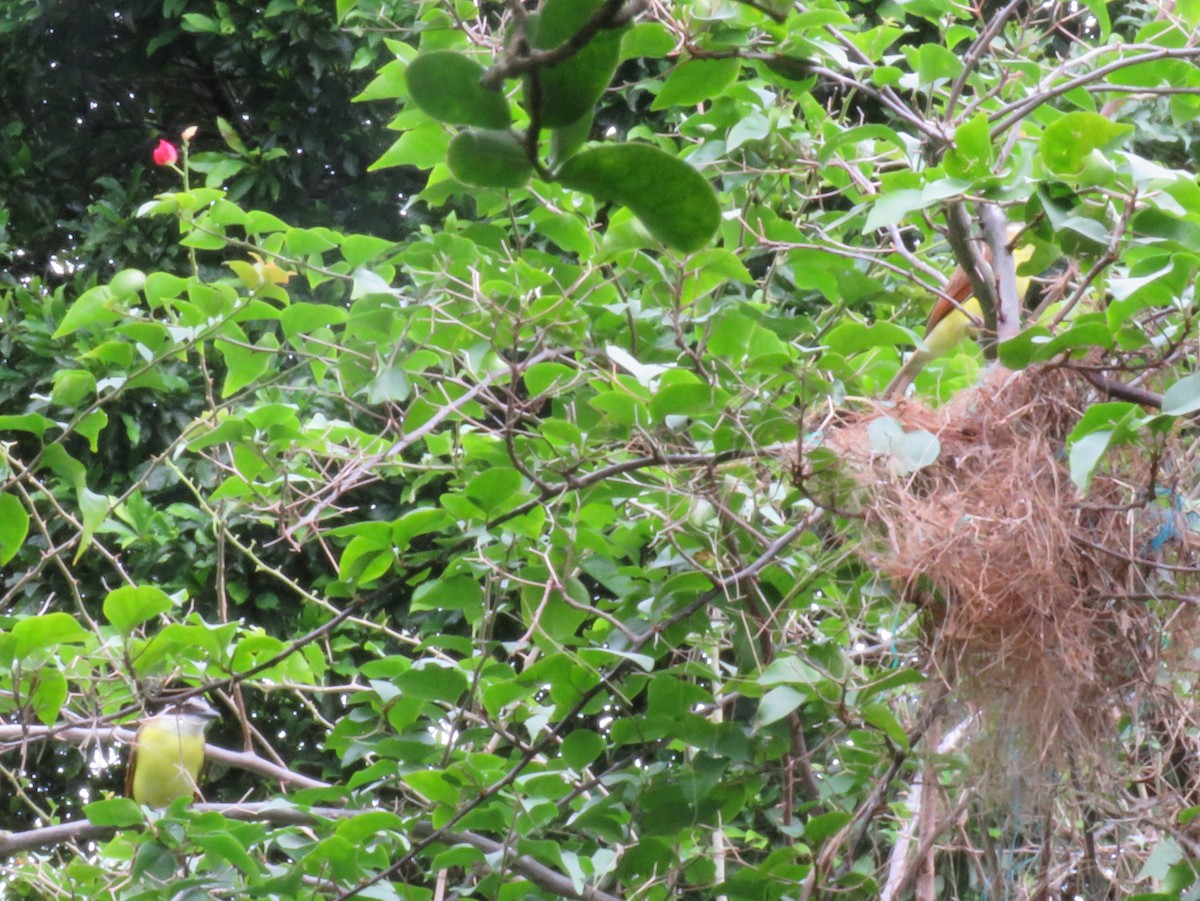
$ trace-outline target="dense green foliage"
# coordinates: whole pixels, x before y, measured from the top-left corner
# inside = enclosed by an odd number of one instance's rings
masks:
[[[1192,898],[1196,776],[1155,764],[1194,748],[1190,720],[1168,737],[1124,715],[1113,735],[1120,790],[1101,804],[1074,772],[1043,797],[980,801],[970,739],[928,741],[974,721],[929,662],[930,615],[899,582],[880,575],[856,491],[816,432],[889,381],[942,274],[973,258],[971,223],[996,214],[1027,224],[1038,270],[1064,254],[1078,264],[1071,315],[1019,327],[1004,276],[986,304],[1003,340],[937,360],[916,382],[919,395],[941,400],[975,383],[987,354],[1018,370],[1043,364],[1105,376],[1060,453],[1081,493],[1119,447],[1148,462],[1123,501],[1190,527],[1194,486],[1182,467],[1159,478],[1164,445],[1200,406],[1194,354],[1200,203],[1194,164],[1200,96],[1195,2],[1170,11],[1102,3],[991,6],[987,19],[945,0],[901,4],[558,1],[540,3],[144,0],[120,6],[3,2],[0,100],[14,115],[0,137],[0,206],[7,267],[0,293],[0,701],[6,882],[15,896],[230,897],[728,898],[959,897],[1150,891]],[[217,748],[200,807],[146,813],[121,795],[112,729],[179,691],[208,692],[225,716],[209,737]],[[901,435],[871,439],[902,473],[926,468],[938,449]],[[1186,591],[1191,559],[1181,550],[1176,570],[1150,568],[1148,605]],[[1156,684],[1186,700],[1189,667],[1166,661]],[[161,136],[181,147],[177,166],[154,168],[149,151]],[[36,829],[74,822],[73,842]]]
[[[366,169],[388,144],[380,121],[389,114],[388,106],[350,103],[371,76],[380,42],[355,40],[338,28],[327,3],[311,0],[253,3],[188,4],[185,0],[136,0],[118,4],[6,3],[0,30],[0,105],[8,112],[0,140],[0,190],[6,218],[12,274],[61,278],[63,266],[84,264],[109,276],[124,265],[149,266],[178,257],[163,223],[129,221],[140,201],[171,183],[151,166],[149,150],[161,135],[175,136],[190,124],[203,124],[192,159],[198,173],[241,203],[270,208],[298,225],[348,226],[387,234],[399,228],[397,195],[415,190],[419,183],[399,172],[367,177]]]

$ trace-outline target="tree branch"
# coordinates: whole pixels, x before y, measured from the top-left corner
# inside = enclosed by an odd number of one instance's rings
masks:
[[[486,71],[480,82],[488,90],[499,90],[505,80],[562,62],[574,56],[601,31],[622,26],[636,15],[639,4],[636,0],[630,3],[630,8],[623,9],[627,0],[607,0],[579,30],[558,46],[547,50],[530,50],[519,52],[514,48],[503,58]]]
[[[0,724],[0,749],[12,749],[33,742],[52,740],[85,747],[95,742],[104,741],[132,745],[136,738],[136,731],[122,726],[99,726],[77,725],[64,728],[13,724]],[[232,751],[207,742],[205,752],[208,759],[230,767],[255,773],[279,782],[285,787],[300,789],[311,788],[329,788],[330,784],[290,770],[251,752]]]
[[[991,267],[995,282],[997,304],[994,313],[995,319],[994,328],[995,342],[999,343],[1016,336],[1020,330],[1022,299],[1018,293],[1014,258],[1009,244],[1006,219],[1001,209],[993,203],[983,203],[980,208],[980,217],[983,229],[983,235],[992,255]]]
[[[484,864],[495,870],[506,870],[519,874],[542,889],[562,897],[590,901],[620,901],[619,897],[599,890],[577,891],[570,878],[525,855],[509,855],[505,844],[471,832],[439,832],[436,839],[441,843],[474,847],[488,856],[502,854],[501,860]],[[316,825],[322,820],[351,818],[365,811],[355,808],[281,806],[278,802],[260,803],[197,803],[187,809],[197,814],[218,814],[232,820],[262,822],[278,827]],[[97,825],[85,820],[78,820],[21,832],[0,834],[0,856],[6,857],[68,842],[102,841],[118,833],[118,827]],[[420,820],[411,826],[411,835],[422,840],[436,834],[433,825],[426,820]]]
[[[947,238],[957,262],[969,279],[974,296],[978,299],[982,310],[986,330],[994,337],[996,326],[996,297],[992,279],[992,271],[972,241],[972,225],[965,201],[959,200],[949,204],[946,211],[947,227]],[[982,342],[986,348],[987,342]]]

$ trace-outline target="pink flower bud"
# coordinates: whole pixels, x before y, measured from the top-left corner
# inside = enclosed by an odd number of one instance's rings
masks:
[[[178,153],[174,145],[164,139],[160,139],[153,152],[153,160],[156,165],[163,166],[174,165],[178,159]]]

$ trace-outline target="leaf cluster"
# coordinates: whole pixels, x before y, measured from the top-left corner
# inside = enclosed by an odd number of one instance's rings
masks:
[[[1137,8],[1112,23],[1103,4],[1007,6],[992,19],[939,0],[860,10],[848,4],[445,3],[186,3],[142,4],[57,46],[78,87],[94,73],[121,72],[135,94],[106,111],[136,138],[114,148],[85,116],[87,140],[50,155],[48,138],[71,134],[67,105],[17,104],[19,126],[6,132],[8,249],[19,263],[0,299],[0,751],[13,885],[29,893],[51,884],[84,896],[425,897],[900,897],[929,863],[949,896],[1129,889],[1152,879],[1178,895],[1195,880],[1182,843],[1195,789],[1190,620],[1171,594],[1192,566],[1194,491],[1185,438],[1196,406],[1193,312],[1200,191],[1172,148],[1191,147],[1198,89],[1191,8],[1160,20]],[[1165,651],[1153,689],[1175,699],[1180,730],[1113,701],[1115,775],[1101,792],[1068,773],[1037,784],[1051,804],[989,808],[970,762],[974,716],[928,667],[931,610],[955,600],[881,578],[856,484],[823,441],[846,407],[888,382],[948,270],[981,257],[971,223],[994,215],[1024,224],[1036,268],[1065,255],[1077,264],[1063,292],[993,347],[1010,368],[1052,367],[1098,388],[1060,451],[1080,490],[1127,458],[1144,461],[1122,496],[1135,522],[1162,521],[1131,566],[1171,633],[1128,637]],[[116,794],[119,730],[164,697],[205,691],[221,708],[203,806],[144,812]],[[940,443],[879,419],[868,440],[918,486]],[[967,346],[930,366],[915,387],[934,401],[973,383],[985,360]],[[199,123],[176,168],[147,173],[150,111],[165,136]],[[16,43],[65,13],[14,4],[0,36]],[[129,31],[150,54],[143,74],[121,68]],[[75,277],[34,278],[58,253]],[[72,203],[87,229],[63,234]],[[0,87],[16,98],[15,62]]]

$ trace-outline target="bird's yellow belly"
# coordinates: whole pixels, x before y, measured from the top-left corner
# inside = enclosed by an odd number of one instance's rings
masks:
[[[183,737],[174,732],[150,727],[143,729],[140,737],[132,789],[134,800],[141,804],[153,807],[165,807],[178,797],[190,797],[196,793],[197,780],[204,758],[204,739],[199,737]]]

